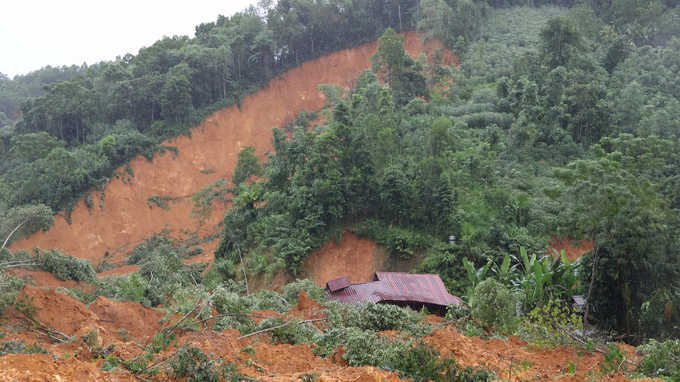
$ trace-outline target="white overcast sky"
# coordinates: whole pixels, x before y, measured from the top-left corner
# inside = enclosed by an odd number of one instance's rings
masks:
[[[127,53],[137,54],[141,47],[150,45],[164,36],[183,35],[194,36],[194,27],[200,23],[215,21],[219,14],[230,16],[245,9],[250,4],[256,4],[257,0],[110,0],[8,0],[0,2],[0,72],[12,78],[18,74],[25,74],[45,66],[80,65],[84,62],[91,64],[104,60],[112,60]]]

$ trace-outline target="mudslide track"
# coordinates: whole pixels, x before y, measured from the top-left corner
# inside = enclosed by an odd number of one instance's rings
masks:
[[[303,64],[272,79],[269,84],[243,100],[241,110],[234,105],[216,112],[192,129],[190,138],[186,136],[178,137],[165,144],[175,146],[180,150],[175,159],[170,151],[150,162],[140,155],[130,162],[134,175],[130,183],[113,177],[104,189],[103,211],[98,207],[101,191],[93,191],[91,195],[95,207],[89,212],[83,199],[75,207],[70,225],[61,217],[56,217],[56,225],[45,234],[38,233],[25,240],[15,241],[10,250],[38,246],[44,249],[56,247],[73,256],[91,259],[95,263],[103,259],[106,252],[113,254],[117,249],[129,245],[131,250],[135,243],[164,228],[173,229],[173,234],[182,237],[183,232],[200,230],[199,235],[209,233],[225,212],[223,207],[215,206],[212,220],[200,228],[190,217],[191,205],[190,196],[207,184],[222,177],[230,181],[240,147],[253,144],[261,158],[271,149],[271,129],[293,120],[301,110],[315,110],[324,106],[324,99],[317,89],[318,84],[336,84],[349,87],[358,73],[370,67],[369,57],[377,50],[377,41],[350,49],[338,51]],[[421,35],[415,32],[406,32],[404,46],[414,57],[425,51],[431,59],[436,44],[423,45]],[[170,208],[165,210],[148,202],[147,198],[155,195],[177,197],[177,201],[168,203]],[[455,57],[446,55],[449,64],[454,64]]]

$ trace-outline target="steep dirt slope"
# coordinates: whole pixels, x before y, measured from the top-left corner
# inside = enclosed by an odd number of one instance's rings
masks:
[[[568,260],[575,260],[581,257],[585,253],[593,250],[593,242],[590,242],[582,240],[574,244],[578,245],[573,245],[571,239],[567,238],[563,238],[551,237],[551,248],[554,248],[558,253],[563,249]]]
[[[377,49],[377,41],[346,50],[342,50],[306,63],[275,78],[266,86],[243,100],[241,110],[234,106],[216,112],[192,130],[191,137],[183,136],[166,143],[179,148],[179,155],[174,159],[170,152],[149,162],[140,156],[132,160],[131,167],[134,173],[133,182],[124,183],[121,179],[112,178],[105,188],[103,211],[97,206],[102,192],[91,193],[96,206],[89,213],[83,200],[77,204],[72,214],[72,224],[68,225],[63,218],[57,218],[56,226],[45,234],[36,234],[28,239],[14,242],[11,250],[36,246],[43,248],[57,247],[72,255],[97,261],[102,259],[106,251],[110,253],[127,244],[132,244],[166,227],[172,229],[176,235],[187,230],[195,231],[199,228],[190,217],[191,203],[187,197],[205,185],[221,177],[229,179],[237,160],[237,154],[242,146],[253,144],[261,158],[270,150],[271,129],[293,120],[301,110],[316,110],[323,106],[324,100],[316,88],[317,84],[330,83],[349,87],[358,73],[371,65],[368,59]],[[414,56],[424,51],[434,53],[434,46],[423,47],[420,35],[414,32],[407,32],[404,46]],[[180,197],[178,201],[169,203],[169,210],[164,210],[148,202],[147,198],[154,195]],[[212,219],[201,229],[200,234],[208,234],[225,210],[216,207]],[[451,64],[455,63],[455,57],[449,56],[444,58]]]
[[[418,251],[409,259],[400,259],[390,255],[389,251],[386,247],[378,246],[374,240],[366,237],[357,237],[354,233],[345,231],[339,243],[335,238],[310,254],[303,264],[304,271],[301,277],[310,278],[317,284],[325,287],[326,281],[347,275],[351,283],[360,283],[373,281],[376,271],[408,272],[420,263],[426,254],[424,251]]]

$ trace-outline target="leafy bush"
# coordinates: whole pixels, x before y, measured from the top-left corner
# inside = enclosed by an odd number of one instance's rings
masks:
[[[583,326],[582,317],[578,315],[564,302],[550,300],[546,305],[533,309],[525,319],[521,322],[519,331],[522,338],[527,341],[540,348],[552,349],[558,346],[566,347],[575,346],[582,346],[581,342],[574,340],[572,333],[578,332],[583,333]]]
[[[268,317],[261,321],[257,328],[255,330],[257,331],[281,326],[280,328],[274,329],[268,332],[272,339],[281,341],[281,343],[299,344],[306,342],[312,342],[314,335],[318,333],[318,330],[310,323],[299,324],[300,320],[296,318],[285,321],[277,317]]]
[[[292,305],[297,303],[300,291],[304,289],[308,296],[320,303],[323,303],[326,299],[327,294],[324,288],[318,285],[313,281],[309,279],[302,279],[304,280],[297,279],[296,281],[288,284],[283,287],[283,297]]]
[[[8,354],[18,354],[16,353],[33,354],[37,353],[42,354],[47,354],[48,352],[36,343],[27,346],[23,340],[19,341],[15,340],[9,340],[0,342],[0,356],[4,356]],[[4,337],[4,334],[5,333],[0,333],[3,334],[0,338]]]
[[[191,382],[218,382],[223,379],[229,381],[239,381],[244,376],[237,372],[235,365],[224,363],[221,358],[216,359],[212,359],[198,348],[189,343],[181,347],[174,356],[168,360],[168,372],[176,378],[187,378],[186,381]]]
[[[510,334],[514,333],[516,329],[518,320],[515,313],[517,302],[516,297],[502,284],[493,279],[489,278],[479,283],[475,289],[474,297],[472,303],[472,317],[480,322],[485,326],[492,327],[499,331]]]
[[[147,201],[156,205],[159,207],[164,210],[168,210],[169,206],[166,200],[165,201],[165,197],[161,197],[157,195],[154,195],[148,198],[147,197]],[[153,208],[151,204],[149,204],[149,208]]]
[[[75,298],[84,304],[87,305],[91,304],[95,300],[97,296],[93,293],[87,292],[82,289],[78,287],[72,288],[68,288],[58,287],[55,291],[65,293]]]
[[[366,331],[375,331],[375,332],[388,330],[403,331],[410,329],[421,321],[422,316],[418,313],[408,308],[404,308],[388,304],[365,303],[358,305],[340,305],[333,304],[326,311],[329,326],[333,328],[350,327],[354,327]]]
[[[6,313],[8,308],[14,304],[16,296],[25,283],[25,281],[15,276],[5,273],[4,270],[0,270],[0,317]]]
[[[655,340],[651,340],[646,344],[641,346],[636,349],[643,357],[642,361],[638,364],[636,371],[644,374],[650,377],[668,377],[670,381],[675,382],[680,381],[680,340],[668,340],[664,342],[658,342]]]
[[[342,344],[346,351],[343,357],[350,366],[358,366],[369,365],[398,372],[401,378],[410,378],[414,381],[491,381],[495,375],[484,370],[463,369],[456,365],[453,356],[443,359],[440,352],[432,345],[419,340],[413,340],[401,337],[391,339],[371,331],[363,331],[356,328],[344,328],[342,329],[332,329],[321,335],[316,335],[317,342],[322,350],[315,350],[319,352]]]
[[[77,258],[69,255],[63,254],[57,249],[43,250],[36,248],[34,252],[37,265],[40,269],[47,271],[59,278],[63,280],[73,280],[78,282],[82,281],[89,282],[97,282],[97,276],[91,265],[90,260]]]
[[[144,297],[148,288],[148,285],[142,277],[137,273],[133,273],[128,280],[120,285],[119,297],[123,299],[128,301],[139,302],[143,302]]]
[[[393,253],[405,258],[410,258],[416,249],[421,248],[428,248],[434,244],[435,240],[431,237],[406,229],[392,226],[378,220],[368,220],[354,226],[353,230],[357,235],[370,237],[375,239],[378,244],[385,246]]]
[[[444,319],[448,321],[453,320],[458,320],[462,319],[471,315],[470,309],[462,304],[457,305],[453,304],[447,305],[447,312]]]

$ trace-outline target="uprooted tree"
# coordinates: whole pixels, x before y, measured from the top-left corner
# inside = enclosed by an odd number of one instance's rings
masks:
[[[55,221],[50,208],[42,204],[36,205],[26,205],[13,208],[6,211],[0,210],[0,239],[4,238],[1,249],[5,248],[10,241],[12,237],[22,237],[27,238],[32,234],[41,231],[46,232],[54,225]]]

